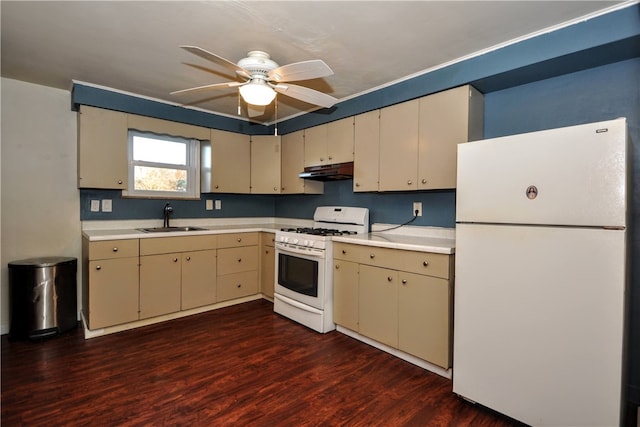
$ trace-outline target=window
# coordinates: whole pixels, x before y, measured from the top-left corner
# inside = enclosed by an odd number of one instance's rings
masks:
[[[200,189],[199,170],[199,141],[190,139],[129,130],[129,183],[126,195],[131,197],[184,198],[199,198]]]

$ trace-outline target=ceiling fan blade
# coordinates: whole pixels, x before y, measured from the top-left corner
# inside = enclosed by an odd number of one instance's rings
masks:
[[[247,109],[247,113],[249,118],[251,118],[261,116],[265,113],[265,106],[259,106],[253,105],[246,103]]]
[[[328,76],[333,74],[332,70],[323,60],[311,60],[301,62],[293,63],[276,68],[268,73],[268,79],[277,82],[282,82],[306,80]]]
[[[189,52],[215,63],[235,72],[237,74],[250,79],[250,74],[247,70],[228,60],[219,56],[199,47],[195,46],[179,46],[183,49]]]
[[[331,96],[309,88],[297,85],[287,84],[279,84],[277,85],[272,85],[275,91],[293,98],[301,100],[308,103],[328,108],[332,107],[338,100]]]
[[[188,93],[206,90],[219,89],[241,86],[246,83],[240,82],[229,82],[225,83],[212,84],[196,87],[175,91],[170,93],[171,95]]]

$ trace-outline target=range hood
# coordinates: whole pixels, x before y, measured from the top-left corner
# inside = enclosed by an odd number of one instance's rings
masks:
[[[328,181],[349,179],[353,179],[353,162],[347,162],[343,163],[340,163],[328,165],[305,167],[303,172],[299,174],[299,178],[322,181]]]

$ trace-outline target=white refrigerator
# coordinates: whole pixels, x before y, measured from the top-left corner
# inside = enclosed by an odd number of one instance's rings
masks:
[[[626,119],[614,120],[459,144],[457,182],[453,373],[453,392],[463,397],[533,426],[618,426],[621,422],[623,379],[623,339],[625,328],[625,295],[627,268],[627,132]]]

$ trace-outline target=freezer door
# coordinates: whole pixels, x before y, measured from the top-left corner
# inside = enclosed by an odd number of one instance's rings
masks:
[[[627,135],[625,118],[609,121],[524,134],[467,143],[458,145],[457,208],[456,216],[458,222],[474,222],[622,227],[626,226],[627,168]]]
[[[625,274],[625,231],[616,230],[459,224],[457,230],[454,319],[453,392],[528,424],[536,426],[618,426],[620,421],[622,377]]]

